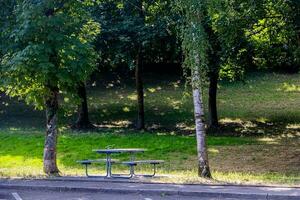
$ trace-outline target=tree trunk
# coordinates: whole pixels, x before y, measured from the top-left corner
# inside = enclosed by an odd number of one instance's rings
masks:
[[[79,97],[81,101],[81,103],[78,107],[78,117],[76,122],[73,126],[73,128],[81,130],[82,129],[90,129],[95,128],[89,120],[89,117],[87,101],[86,88],[84,83],[81,83],[78,87],[77,92]]]
[[[135,70],[136,86],[137,93],[138,109],[138,115],[136,127],[139,130],[141,130],[145,128],[144,117],[144,93],[143,88],[142,69],[142,59],[140,49],[136,59],[136,66]]]
[[[208,71],[209,83],[209,88],[208,109],[208,127],[214,129],[214,128],[218,128],[218,124],[217,105],[217,87],[219,75],[220,61],[220,57],[219,53],[221,50],[221,46],[219,42],[219,40],[212,28],[208,23],[205,27],[206,34],[207,33],[208,34],[212,49],[208,52],[209,67]]]
[[[58,100],[58,89],[56,88],[52,88],[51,87],[49,96],[47,96],[45,100],[46,112],[46,118],[47,122],[46,127],[46,133],[44,151],[43,159],[44,165],[44,172],[49,175],[58,175],[59,172],[56,161],[56,151],[57,139],[58,131],[57,122]]]
[[[138,103],[138,117],[136,127],[139,130],[145,129],[144,114],[144,100],[143,81],[142,73],[143,69],[143,47],[142,43],[140,44],[138,44],[138,50],[136,60],[136,66],[135,70],[136,84],[137,93]],[[143,8],[143,2],[142,0],[138,0],[137,3],[138,12],[140,20],[141,20],[143,25],[145,25],[145,14]]]
[[[218,75],[218,70],[215,70],[209,74],[209,89],[208,108],[208,126],[213,129],[218,128],[218,123],[217,104],[217,93]]]
[[[198,160],[198,176],[204,177],[207,178],[211,178],[212,176],[211,175],[209,166],[207,149],[206,144],[206,131],[205,129],[204,110],[202,98],[201,83],[201,79],[199,71],[199,58],[196,54],[195,59],[195,65],[196,65],[194,69],[192,69],[192,80],[193,94],[194,112],[196,131],[197,148]]]

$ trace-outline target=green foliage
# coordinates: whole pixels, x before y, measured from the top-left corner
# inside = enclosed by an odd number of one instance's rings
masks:
[[[93,21],[84,3],[76,0],[58,1],[51,0],[47,1],[41,1],[25,0],[17,4],[15,11],[16,19],[12,25],[10,45],[8,50],[2,62],[1,73],[1,82],[4,86],[8,95],[24,98],[29,103],[34,103],[37,107],[41,108],[43,104],[43,99],[49,92],[50,88],[58,88],[63,95],[73,95],[78,82],[86,80],[95,67],[96,63],[96,53],[93,48],[92,42],[99,32],[99,24]]]
[[[142,47],[144,62],[161,62],[167,60],[172,62],[174,58],[178,60],[178,45],[175,37],[173,16],[170,10],[171,5],[169,0],[129,0],[123,1],[110,0],[102,2],[93,9],[93,15],[101,25],[101,34],[97,40],[96,45],[101,57],[101,64],[110,67],[115,67],[119,65],[126,65],[133,69],[134,65],[134,61],[140,45]]]
[[[294,8],[285,0],[279,0],[273,1],[269,0],[265,1],[263,6],[265,11],[264,15],[257,17],[257,22],[251,27],[252,29],[247,31],[246,34],[249,38],[249,42],[253,43],[254,49],[254,61],[256,65],[262,68],[272,68],[276,70],[293,71],[297,71],[300,65],[298,52],[300,47],[299,48],[298,38],[297,34],[296,27],[293,21],[294,15]]]
[[[207,72],[209,63],[208,58],[209,51],[211,50],[211,45],[207,31],[205,27],[209,26],[210,20],[209,16],[207,14],[207,1],[187,0],[177,0],[175,4],[175,10],[181,14],[181,21],[179,29],[179,34],[182,41],[182,47],[185,57],[184,66],[190,69],[194,69],[200,67],[199,72],[203,74],[199,76],[203,78],[202,79],[206,77],[205,73]],[[198,58],[201,63],[196,63]]]
[[[196,1],[184,1],[178,0],[175,4],[175,10],[182,15],[180,26],[180,36],[182,43],[185,56],[185,64],[189,69],[195,65],[195,54],[200,55],[202,77],[206,76],[204,71],[209,72],[220,65],[220,77],[232,80],[242,78],[246,70],[256,68],[272,70],[297,71],[299,68],[299,25],[297,25],[297,16],[299,16],[299,5],[296,1],[276,0],[259,0],[255,1],[243,0],[230,0]]]
[[[225,0],[227,1],[214,0],[212,6],[210,7],[213,18],[213,23],[223,47],[223,66],[220,72],[225,74],[229,72],[229,76],[234,76],[235,73],[240,74],[246,69],[261,68],[272,70],[289,70],[294,71],[299,68],[299,64],[297,52],[299,48],[299,44],[297,41],[296,22],[295,18],[297,11],[297,7],[294,1],[278,0],[259,0],[255,1],[241,0]]]
[[[0,1],[0,61],[1,59],[1,58],[5,53],[7,49],[7,44],[9,36],[10,25],[15,16],[13,12],[14,7],[16,3],[16,1],[14,0],[10,0],[12,1]]]

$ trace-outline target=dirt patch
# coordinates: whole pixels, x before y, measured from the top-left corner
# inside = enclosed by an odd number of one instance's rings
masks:
[[[224,172],[235,172],[264,173],[268,172],[289,173],[300,173],[300,145],[281,145],[268,144],[264,145],[250,145],[223,147],[216,147],[219,153],[214,153],[210,155],[210,159],[211,169]]]

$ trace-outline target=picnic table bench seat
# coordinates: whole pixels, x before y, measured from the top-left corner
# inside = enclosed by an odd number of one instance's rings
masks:
[[[135,161],[128,161],[122,162],[120,163],[126,165],[130,166],[131,170],[130,169],[130,174],[131,178],[133,176],[138,176],[151,177],[155,176],[156,172],[156,165],[164,163],[164,160],[139,160]],[[137,174],[134,172],[134,168],[133,167],[138,165],[139,164],[149,164],[153,165],[153,173],[151,174]]]
[[[152,164],[154,165],[164,163],[164,161],[162,160],[138,160],[136,161],[127,161],[121,162],[122,164],[129,165],[145,164]]]
[[[107,161],[107,159],[99,159],[91,160],[87,159],[89,160],[79,160],[75,162],[85,165],[89,165],[93,163],[106,163]],[[118,162],[120,160],[115,159],[111,159],[111,162],[114,163]]]
[[[91,160],[87,159],[89,160],[79,160],[75,162],[82,164],[83,165],[85,165],[85,172],[87,177],[91,176],[88,173],[88,165],[91,165],[93,163],[107,163],[107,159],[99,159]],[[116,159],[111,159],[111,161],[110,159],[111,163],[116,163],[120,161]]]

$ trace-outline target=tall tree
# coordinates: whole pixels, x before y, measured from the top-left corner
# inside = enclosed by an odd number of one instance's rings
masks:
[[[202,89],[204,85],[203,83],[207,77],[207,71],[209,62],[208,57],[211,47],[209,39],[209,34],[207,28],[207,22],[209,21],[206,1],[188,0],[176,0],[176,7],[182,15],[182,20],[180,35],[182,39],[182,46],[185,58],[184,66],[191,70],[191,77],[193,92],[193,96],[195,120],[197,146],[198,160],[198,175],[202,177],[210,178],[211,174],[209,164],[206,143],[206,132],[204,118],[204,110],[202,98]]]
[[[101,57],[102,63],[111,67],[121,65],[133,70],[135,70],[135,74],[137,97],[137,111],[136,129],[142,129],[145,127],[144,116],[145,118],[144,109],[143,72],[143,65],[148,61],[154,62],[157,60],[162,60],[162,53],[167,52],[168,46],[175,45],[170,41],[171,45],[162,46],[160,41],[169,41],[170,33],[167,14],[169,13],[170,7],[170,1],[152,0],[118,0],[109,0],[103,2],[95,9],[94,14],[101,24],[101,35],[97,41],[97,47],[99,50]]]
[[[2,67],[1,81],[5,88],[8,95],[24,98],[27,103],[32,103],[38,108],[45,108],[46,112],[46,130],[43,162],[44,160],[44,172],[49,175],[58,175],[59,171],[57,166],[56,157],[57,152],[56,147],[58,132],[57,116],[59,107],[59,103],[58,96],[74,96],[79,83],[84,82],[93,70],[95,65],[96,55],[91,42],[99,32],[99,24],[94,22],[91,17],[86,8],[85,1],[69,0],[24,0],[19,2],[15,10],[16,16],[16,20],[13,24],[13,30],[11,31],[12,45],[2,62]]]
[[[134,43],[134,49],[136,50],[132,52],[132,55],[135,61],[135,79],[136,83],[137,101],[137,108],[138,112],[137,113],[137,118],[136,127],[139,131],[145,128],[145,124],[144,103],[144,99],[143,76],[143,61],[144,61],[143,57],[144,47],[143,43],[145,38],[145,13],[143,5],[143,0],[127,0],[124,4],[125,14],[129,14],[128,19],[130,19],[135,26],[136,30],[135,37],[139,39]]]

